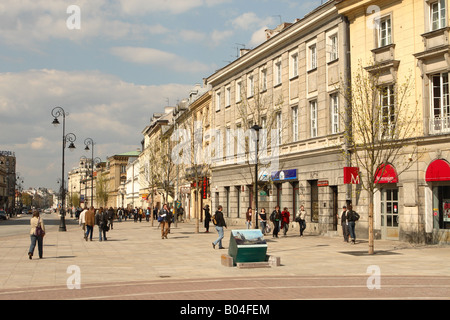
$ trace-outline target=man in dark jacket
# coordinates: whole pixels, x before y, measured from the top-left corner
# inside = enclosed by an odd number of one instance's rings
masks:
[[[103,208],[101,208],[96,212],[95,217],[95,223],[98,227],[99,231],[99,241],[102,241],[102,233],[103,235],[103,240],[107,241],[106,235],[107,227],[108,229],[107,222],[108,224],[107,214]]]
[[[355,244],[355,237],[356,239],[355,230],[355,222],[359,220],[360,217],[359,214],[352,209],[352,204],[349,204],[348,207],[347,213],[348,227],[350,235],[352,240],[351,241],[352,244]]]
[[[219,204],[218,209],[213,217],[213,223],[214,223],[219,236],[217,240],[212,243],[212,245],[214,249],[217,244],[219,244],[219,249],[225,249],[222,245],[222,240],[224,237],[224,232],[223,227],[227,228],[226,222],[225,222],[222,211],[223,209],[221,205],[220,206]]]

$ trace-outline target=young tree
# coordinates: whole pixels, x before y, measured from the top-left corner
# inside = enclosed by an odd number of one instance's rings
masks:
[[[388,84],[382,82],[382,74],[377,65],[365,68],[360,64],[352,77],[350,84],[342,83],[340,87],[345,89],[342,95],[346,101],[345,115],[345,134],[349,149],[345,151],[350,153],[351,161],[359,168],[360,176],[360,188],[367,192],[369,203],[368,222],[369,244],[369,254],[374,254],[374,195],[379,189],[380,181],[376,178],[384,175],[387,165],[392,164],[397,168],[398,175],[407,170],[419,159],[412,159],[409,155],[417,154],[416,132],[419,122],[417,116],[417,103],[412,96],[414,87],[413,77],[409,76],[403,80]]]
[[[256,90],[252,89],[250,95],[244,87],[241,92],[240,103],[236,104],[236,111],[238,116],[241,121],[240,126],[236,131],[236,147],[232,156],[236,155],[237,163],[246,165],[248,172],[243,174],[243,179],[247,185],[252,185],[254,193],[252,207],[256,209],[252,213],[252,221],[256,221],[255,216],[257,215],[256,200],[258,196],[258,192],[271,183],[271,172],[280,170],[279,157],[279,146],[280,146],[285,122],[282,122],[282,108],[284,101],[283,95],[277,95],[273,92],[269,93],[263,88]],[[259,132],[255,131],[255,126],[259,126]],[[256,228],[256,223],[253,223],[253,227]],[[258,167],[258,173],[255,172]]]

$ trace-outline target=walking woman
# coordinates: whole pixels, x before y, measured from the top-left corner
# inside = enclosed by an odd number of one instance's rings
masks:
[[[252,227],[252,208],[250,207],[248,207],[246,214],[246,223],[247,229],[251,229]]]
[[[41,218],[39,213],[37,210],[33,210],[33,215],[30,221],[31,228],[30,233],[31,244],[28,253],[30,261],[31,260],[34,253],[34,250],[37,242],[38,246],[39,258],[43,258],[43,238],[45,234],[45,229],[44,222]]]

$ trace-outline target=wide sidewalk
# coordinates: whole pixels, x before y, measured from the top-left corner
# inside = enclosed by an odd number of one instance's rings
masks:
[[[214,226],[210,226],[210,233],[204,233],[204,228],[200,225],[200,233],[195,233],[195,223],[178,223],[177,227],[173,226],[167,240],[162,239],[155,220],[153,228],[149,221],[136,222],[130,221],[114,223],[114,229],[107,233],[108,241],[98,242],[98,229],[94,228],[94,238],[92,242],[83,240],[81,229],[73,219],[67,218],[67,232],[59,232],[56,225],[47,227],[47,234],[44,240],[44,259],[38,259],[37,247],[33,259],[29,260],[27,252],[30,244],[27,225],[23,235],[0,237],[0,289],[37,287],[42,286],[65,286],[72,273],[71,265],[80,269],[81,283],[98,284],[106,283],[173,279],[235,278],[249,276],[253,277],[326,276],[337,276],[367,275],[369,266],[377,266],[383,275],[447,276],[450,269],[450,246],[416,246],[402,242],[379,240],[375,242],[376,255],[367,255],[368,245],[366,240],[357,241],[356,245],[344,243],[341,237],[328,237],[308,235],[300,238],[298,234],[298,227],[290,230],[287,235],[274,239],[267,234],[268,254],[281,258],[281,266],[269,268],[247,269],[225,267],[221,265],[221,255],[228,253],[228,250],[213,249],[211,244],[217,237]],[[225,233],[224,246],[228,248],[231,229],[240,229],[244,226],[229,226]]]

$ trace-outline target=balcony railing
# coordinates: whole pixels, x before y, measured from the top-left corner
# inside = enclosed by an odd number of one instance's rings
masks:
[[[437,117],[430,119],[430,125],[429,130],[430,128],[430,134],[441,134],[450,133],[450,114],[449,116],[443,117]]]

